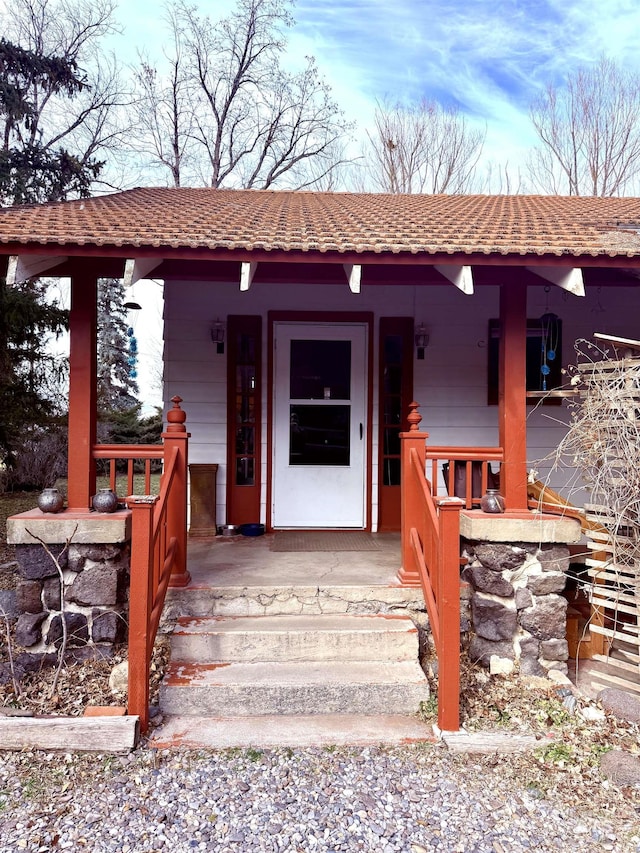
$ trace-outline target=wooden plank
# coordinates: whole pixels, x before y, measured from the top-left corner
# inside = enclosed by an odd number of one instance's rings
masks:
[[[594,338],[607,342],[613,343],[615,345],[626,346],[637,349],[640,349],[640,341],[633,339],[623,338],[601,333],[594,333]]]
[[[442,732],[442,739],[449,750],[455,753],[481,753],[485,754],[506,753],[511,753],[534,750],[545,745],[548,741],[542,741],[534,736],[513,734],[506,732],[468,732],[461,730],[454,732]]]
[[[592,686],[596,687],[609,686],[613,685],[627,691],[640,693],[640,683],[605,672],[592,673]]]
[[[624,605],[629,609],[625,612],[636,614],[639,609],[639,604],[637,598],[634,594],[617,590],[598,584],[594,588],[591,592],[592,598],[592,603],[600,603],[612,610]]]
[[[638,613],[637,607],[628,605],[618,601],[614,601],[611,599],[593,598],[591,602],[593,606],[602,608],[604,610],[608,610],[626,614],[635,617]]]
[[[591,632],[599,634],[613,639],[617,639],[633,645],[640,645],[640,636],[633,636],[633,634],[627,633],[617,630],[610,629],[593,623],[590,628]],[[632,628],[637,632],[638,630],[637,626],[627,626]]]
[[[608,564],[603,563],[586,558],[585,563],[588,568],[589,576],[598,577],[602,583],[605,578],[612,580],[616,586],[623,584],[630,586],[634,586],[639,576],[634,572],[625,571],[625,567],[620,566],[612,563]]]
[[[135,716],[89,717],[0,717],[0,750],[17,750],[26,748],[52,750],[121,753],[130,752],[137,745],[140,735],[139,718]]]
[[[632,673],[635,673],[640,680],[640,669],[638,663],[632,663],[609,656],[601,655],[594,655],[593,659]]]

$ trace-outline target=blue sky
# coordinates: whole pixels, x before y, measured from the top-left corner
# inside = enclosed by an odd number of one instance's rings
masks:
[[[375,102],[386,97],[409,102],[426,98],[457,105],[470,121],[486,129],[485,160],[509,166],[513,180],[535,140],[527,115],[530,102],[550,81],[560,85],[569,72],[594,62],[604,53],[617,59],[623,67],[640,73],[640,0],[420,0],[298,0],[294,12],[297,24],[289,34],[289,60],[293,68],[308,55],[316,56],[319,68],[332,87],[335,98],[350,118],[357,120],[360,139],[372,119]],[[130,47],[146,47],[150,54],[159,54],[164,34],[159,4],[150,0],[122,0],[117,14],[126,31],[119,41],[133,63],[136,54]],[[233,0],[194,0],[202,12],[218,19],[234,6]],[[139,286],[138,296],[147,309],[148,284]],[[145,365],[140,364],[144,384]]]
[[[560,84],[570,71],[596,61],[604,52],[629,69],[640,72],[640,0],[298,0],[293,11],[297,23],[289,35],[289,60],[293,67],[308,55],[315,56],[322,73],[331,85],[335,97],[345,112],[357,121],[361,136],[370,122],[376,100],[387,98],[410,102],[426,98],[457,105],[474,124],[487,129],[485,157],[495,163],[520,164],[534,139],[527,115],[529,103],[550,81]],[[117,15],[125,28],[127,42],[157,49],[163,35],[158,3],[145,0],[121,2]],[[215,19],[227,13],[235,4],[230,0],[195,0],[200,10]]]

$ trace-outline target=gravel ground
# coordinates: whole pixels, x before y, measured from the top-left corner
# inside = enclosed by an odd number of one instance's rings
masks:
[[[373,851],[377,853],[443,851],[450,853],[519,853],[523,851],[569,851],[583,853],[605,850],[633,853],[640,851],[639,799],[615,788],[608,800],[585,801],[574,807],[558,803],[556,786],[565,770],[549,768],[544,791],[532,769],[532,756],[472,757],[449,754],[441,744],[392,748],[240,750],[217,752],[157,752],[143,748],[125,757],[23,753],[0,754],[0,852],[86,850],[92,853],[154,851],[291,851]]]

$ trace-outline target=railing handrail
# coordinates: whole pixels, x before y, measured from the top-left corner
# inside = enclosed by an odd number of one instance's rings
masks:
[[[500,464],[504,463],[504,449],[500,447],[489,447],[471,446],[467,447],[439,446],[427,446],[425,450],[425,462],[430,473],[433,496],[439,498],[438,476],[441,472],[448,495],[454,495],[465,500],[465,509],[472,509],[479,506],[483,494],[496,484],[495,480],[496,472],[492,470],[491,463],[495,462]]]
[[[438,724],[441,730],[458,730],[460,726],[459,714],[460,664],[460,576],[459,571],[460,511],[464,502],[458,498],[445,497],[438,498],[425,472],[429,449],[425,446],[428,434],[417,431],[422,416],[417,413],[418,403],[412,403],[409,418],[410,430],[401,434],[402,506],[402,554],[403,564],[400,576],[405,582],[421,584],[438,659]],[[434,456],[431,460],[432,468],[441,457]]]
[[[176,583],[184,585],[190,580],[186,567],[186,502],[188,434],[184,425],[186,417],[180,406],[181,398],[173,397],[174,407],[168,414],[169,426],[163,436],[164,471],[161,477],[159,495],[129,496],[126,502],[132,514],[131,578],[130,584],[128,712],[139,717],[142,732],[146,731],[149,721],[149,681],[151,657],[168,587],[173,575]]]
[[[439,460],[472,461],[504,462],[504,450],[500,447],[481,447],[477,446],[461,447],[426,445],[426,458]]]
[[[430,532],[437,540],[439,533],[438,528],[437,511],[432,498],[433,496],[421,462],[415,449],[410,447],[410,454],[411,470],[416,478],[415,483],[422,496],[423,507],[430,522]]]
[[[164,449],[162,444],[94,444],[92,448],[92,455],[94,459],[164,459]]]
[[[154,541],[158,534],[160,522],[163,513],[166,509],[169,493],[175,477],[180,454],[179,448],[174,446],[169,456],[165,461],[165,469],[162,474],[160,484],[159,499],[155,506],[154,513]]]

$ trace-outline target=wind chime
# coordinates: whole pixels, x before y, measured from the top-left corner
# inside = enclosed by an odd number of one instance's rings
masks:
[[[558,355],[558,350],[560,321],[558,315],[549,311],[548,298],[550,288],[545,287],[545,292],[547,296],[545,312],[540,319],[541,341],[541,364],[540,368],[541,378],[541,391],[548,391],[548,377],[550,376],[552,368],[549,363],[553,363],[556,359]]]

